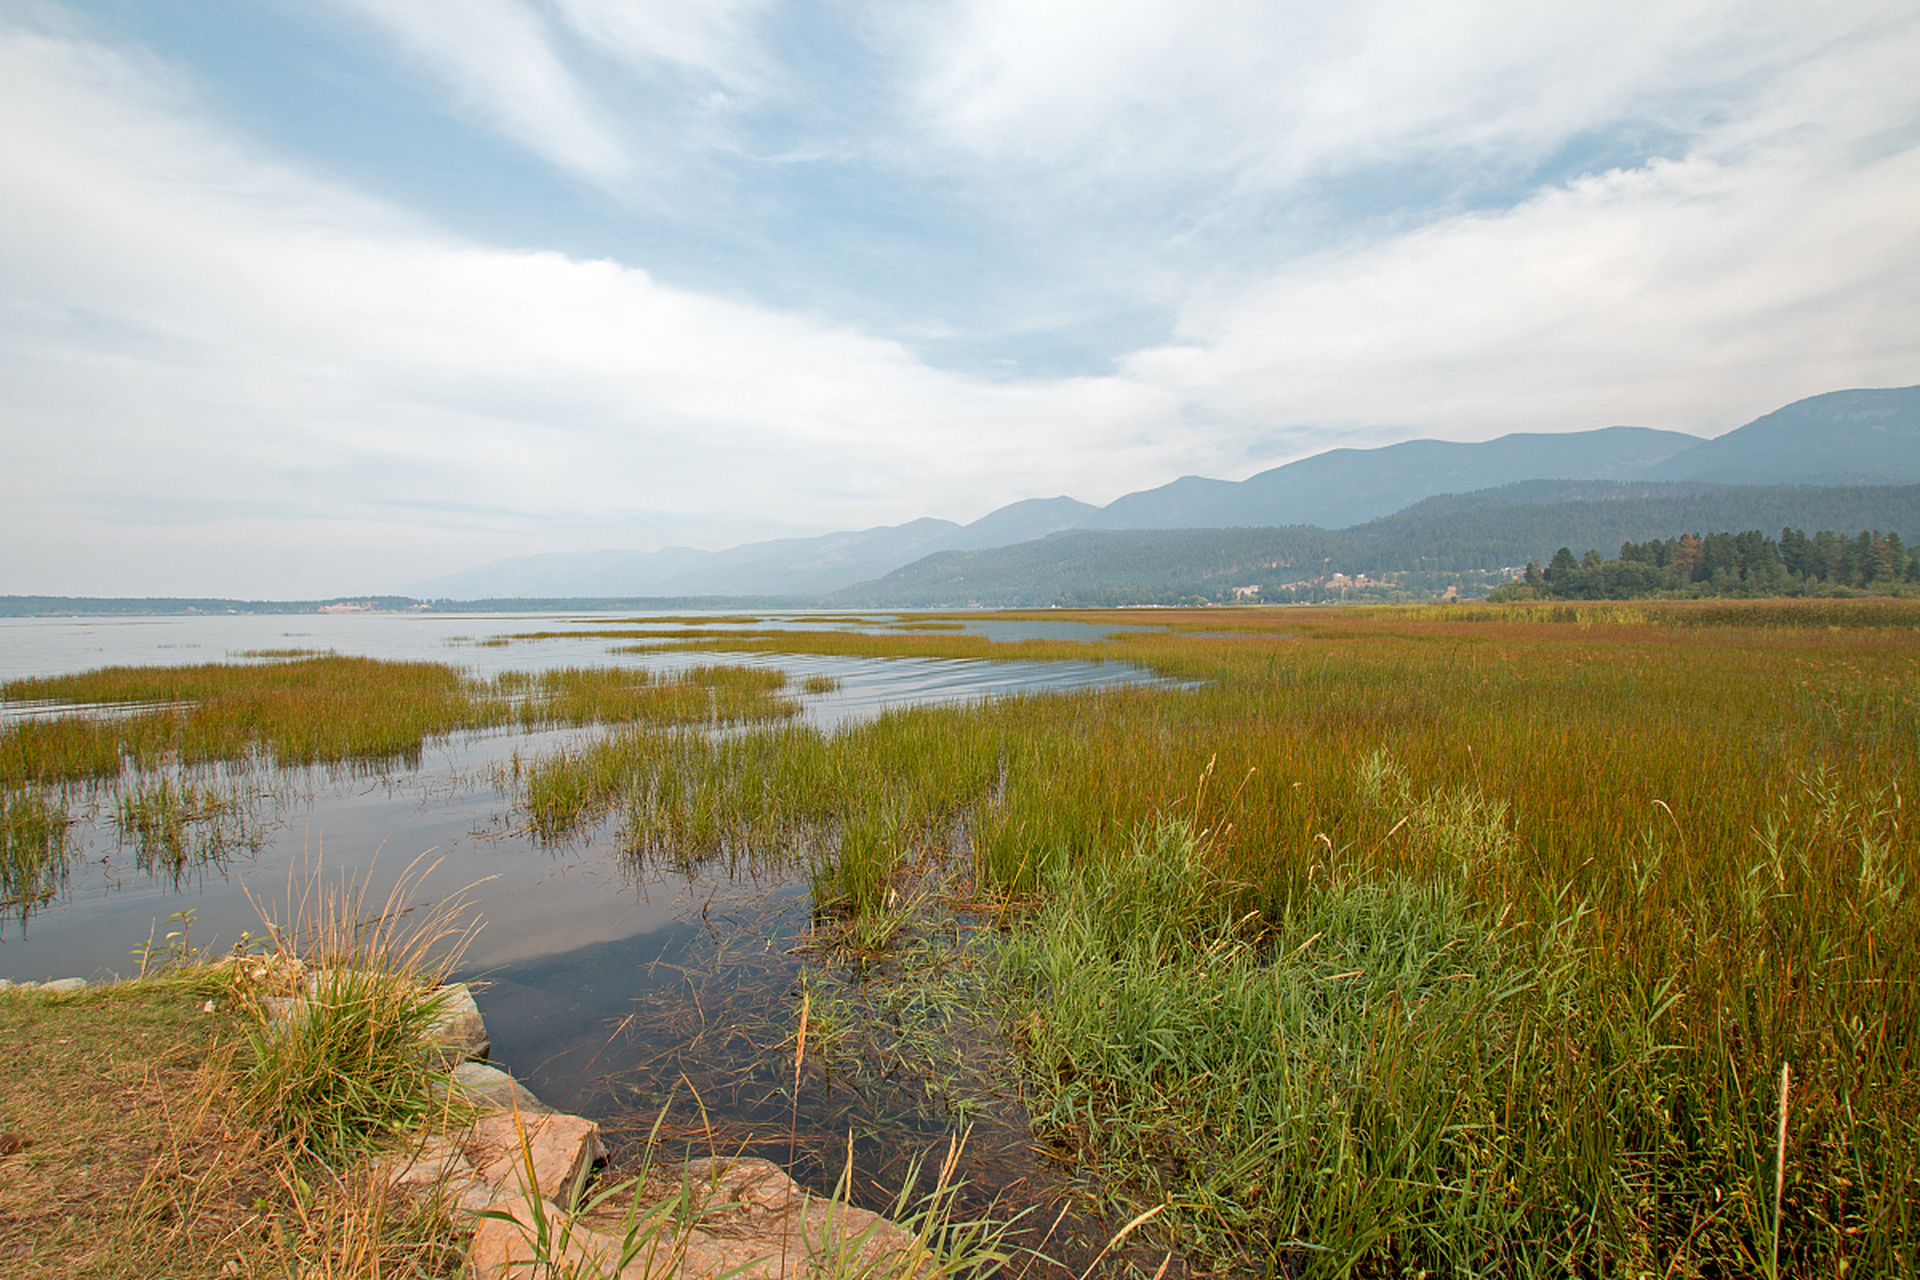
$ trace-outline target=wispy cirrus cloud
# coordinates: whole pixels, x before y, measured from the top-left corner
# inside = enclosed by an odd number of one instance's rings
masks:
[[[777,61],[761,44],[757,24],[771,9],[773,0],[553,0],[557,17],[574,32],[643,71],[666,69],[735,93],[758,95],[769,80],[778,78]]]
[[[1695,137],[1763,104],[1776,81],[1852,42],[1914,39],[1910,9],[1884,2],[1812,10],[1781,0],[1640,0],[1609,6],[1500,0],[1465,5],[1416,0],[1278,6],[1248,2],[1211,7],[1203,22],[1166,0],[1128,0],[1094,10],[1074,0],[961,0],[894,28],[919,67],[911,98],[927,134],[976,159],[989,178],[1042,203],[1073,191],[1093,191],[1174,234],[1222,217],[1243,240],[1292,202],[1321,200],[1342,181],[1364,178],[1363,191],[1340,206],[1348,215],[1446,216],[1460,201],[1515,203],[1557,159],[1575,166],[1592,151],[1608,163],[1636,162],[1635,147],[1682,156]],[[1899,94],[1897,84],[1852,86],[1852,93]],[[1253,233],[1251,244],[1269,252],[1273,241]]]
[[[388,35],[404,54],[445,87],[452,104],[564,170],[603,185],[617,184],[631,172],[631,158],[616,123],[578,78],[554,44],[555,29],[543,13],[520,0],[332,0]]]

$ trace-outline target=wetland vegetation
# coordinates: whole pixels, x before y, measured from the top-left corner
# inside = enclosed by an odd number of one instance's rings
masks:
[[[418,766],[425,744],[458,732],[621,723],[714,727],[793,716],[799,709],[782,672],[702,665],[668,677],[628,667],[567,668],[478,679],[448,665],[281,650],[251,654],[262,661],[167,667],[116,666],[71,675],[15,680],[0,686],[0,700],[67,714],[39,714],[11,720],[0,730],[0,906],[23,917],[58,893],[67,871],[71,815],[105,802],[121,840],[134,847],[138,866],[178,875],[199,862],[258,847],[265,812],[283,798],[285,770],[314,765],[366,770]]]
[[[1905,805],[1920,778],[1920,601],[1878,599],[1036,614],[1047,621],[1152,624],[1097,640],[1000,643],[944,629],[702,632],[703,651],[1104,660],[1144,665],[1167,684],[900,709],[828,732],[794,722],[778,673],[712,667],[678,680],[577,672],[476,681],[448,668],[312,656],[228,669],[123,670],[7,686],[6,697],[163,706],[154,712],[10,725],[0,746],[11,893],[48,893],[45,866],[12,853],[59,829],[63,789],[201,761],[407,756],[434,734],[506,724],[606,724],[564,749],[515,755],[500,775],[524,824],[555,844],[590,835],[639,867],[768,869],[805,879],[816,924],[786,1034],[811,1017],[811,1072],[862,1054],[933,1093],[956,1125],[987,1107],[1016,1108],[1051,1158],[1088,1188],[1152,1250],[1103,1262],[1244,1275],[1910,1275],[1920,1231],[1920,849]],[[793,1051],[767,1042],[765,1093],[803,1088]],[[683,637],[642,623],[602,635],[609,644],[680,647]]]
[[[960,973],[1003,1024],[1037,1132],[1064,1159],[1096,1170],[1123,1209],[1163,1208],[1149,1230],[1192,1268],[1279,1274],[1902,1274],[1920,1230],[1920,929],[1910,797],[1920,736],[1920,607],[1877,601],[1152,615],[1164,628],[1066,648],[1141,663],[1189,687],[1010,698],[968,708],[904,709],[830,735],[786,725],[713,738],[616,732],[589,748],[526,763],[518,779],[529,820],[557,840],[584,823],[615,823],[630,856],[682,865],[715,856],[785,860],[807,868],[817,910],[854,938],[944,951],[906,967],[937,985]],[[971,652],[976,636],[710,637],[709,643],[810,651]],[[935,894],[973,906],[968,943],[942,943],[887,918]],[[1776,1258],[1774,1190],[1782,1065],[1792,1066]]]

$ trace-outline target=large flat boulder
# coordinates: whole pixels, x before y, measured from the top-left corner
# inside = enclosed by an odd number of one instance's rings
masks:
[[[480,1212],[501,1195],[534,1195],[557,1204],[573,1204],[595,1163],[605,1157],[596,1124],[579,1117],[552,1112],[526,1113],[496,1109],[484,1111],[467,1126],[425,1136],[382,1157],[376,1166],[382,1179],[395,1190],[416,1197],[429,1197],[470,1212]]]
[[[594,1163],[605,1158],[595,1123],[547,1107],[508,1073],[481,1062],[463,1060],[449,1072],[456,1095],[480,1111],[465,1127],[429,1136],[383,1158],[379,1165],[390,1187],[407,1194],[433,1196],[476,1217],[468,1274],[476,1280],[511,1280],[553,1263],[577,1273],[633,1280],[797,1280],[816,1270],[880,1280],[919,1277],[927,1270],[928,1250],[912,1232],[873,1213],[810,1194],[773,1163],[764,1159],[700,1160],[655,1169],[626,1199],[616,1194],[589,1212],[574,1213]],[[471,1012],[472,1027],[448,1032],[485,1052],[486,1031],[468,991],[449,1027]]]

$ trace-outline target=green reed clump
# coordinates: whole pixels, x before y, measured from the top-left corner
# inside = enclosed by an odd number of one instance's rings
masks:
[[[450,1094],[443,1059],[432,1047],[432,1035],[449,1009],[450,991],[445,982],[477,929],[463,892],[419,912],[410,900],[433,867],[416,861],[399,878],[382,905],[369,902],[365,876],[325,883],[316,869],[303,879],[290,878],[286,918],[265,920],[275,950],[258,962],[242,958],[234,972],[245,977],[257,972],[264,986],[240,988],[254,999],[260,1016],[249,1037],[240,1090],[243,1107],[293,1150],[332,1165],[420,1127],[464,1114]]]
[[[1216,1262],[1260,1267],[1255,1240],[1284,1270],[1343,1275],[1365,1260],[1406,1270],[1439,1267],[1474,1269],[1496,1255],[1525,1213],[1509,1196],[1494,1117],[1476,1111],[1499,1080],[1527,995],[1564,1015],[1572,1003],[1558,996],[1572,957],[1519,946],[1454,883],[1418,884],[1399,877],[1334,886],[1309,895],[1292,918],[1258,931],[1223,909],[1219,885],[1190,826],[1166,822],[1139,830],[1116,858],[1059,870],[1047,901],[1017,930],[1002,952],[1002,971],[1025,1011],[1016,1035],[1021,1054],[1040,1074],[1035,1129],[1126,1179],[1146,1202],[1172,1201],[1175,1236],[1189,1252]]]
[[[32,909],[50,900],[65,882],[69,864],[68,835],[69,821],[63,809],[36,789],[0,789],[0,910],[18,913],[23,920]]]
[[[280,1018],[262,1024],[251,1035],[243,1091],[246,1107],[290,1147],[331,1163],[348,1154],[373,1148],[439,1117],[449,1108],[444,1067],[429,1049],[430,1034],[447,1009],[445,989],[424,987],[410,975],[349,968],[329,971]]]

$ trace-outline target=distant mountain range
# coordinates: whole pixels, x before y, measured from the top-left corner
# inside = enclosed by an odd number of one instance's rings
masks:
[[[1682,532],[1732,532],[1758,528],[1774,537],[1789,524],[1806,532],[1872,529],[1920,535],[1920,486],[1726,486],[1693,482],[1531,481],[1473,493],[1432,497],[1393,515],[1339,531],[1306,526],[1152,530],[1072,530],[1004,548],[933,553],[878,579],[835,592],[825,602],[846,608],[1041,607],[1057,603],[1097,605],[1170,603],[1231,597],[1234,588],[1259,587],[1265,600],[1298,584],[1321,584],[1334,573],[1354,576],[1404,571],[1425,576],[1424,590],[1438,590],[1449,576],[1548,560],[1559,546],[1613,556],[1625,541],[1663,540]]]
[[[712,553],[672,546],[655,552],[615,551],[575,554],[555,553],[507,559],[409,587],[409,594],[426,599],[748,596],[816,596],[877,577],[934,551],[983,549],[1027,542],[1076,525],[1099,508],[1064,497],[1015,502],[965,526],[934,518],[921,518],[901,525],[752,543]]]
[[[1726,486],[1891,485],[1920,482],[1920,387],[1836,391],[1796,402],[1710,441],[1677,432],[1622,426],[1566,434],[1516,433],[1478,444],[1419,439],[1373,449],[1335,449],[1234,482],[1188,476],[1098,507],[1065,496],[1016,502],[967,525],[927,517],[896,526],[746,544],[716,553],[678,548],[517,557],[413,585],[407,593],[425,599],[753,596],[819,597],[878,579],[933,554],[987,551],[1027,543],[1069,530],[1145,530],[1314,527],[1340,531],[1399,512],[1436,495],[1474,493],[1528,481],[1677,483]]]

